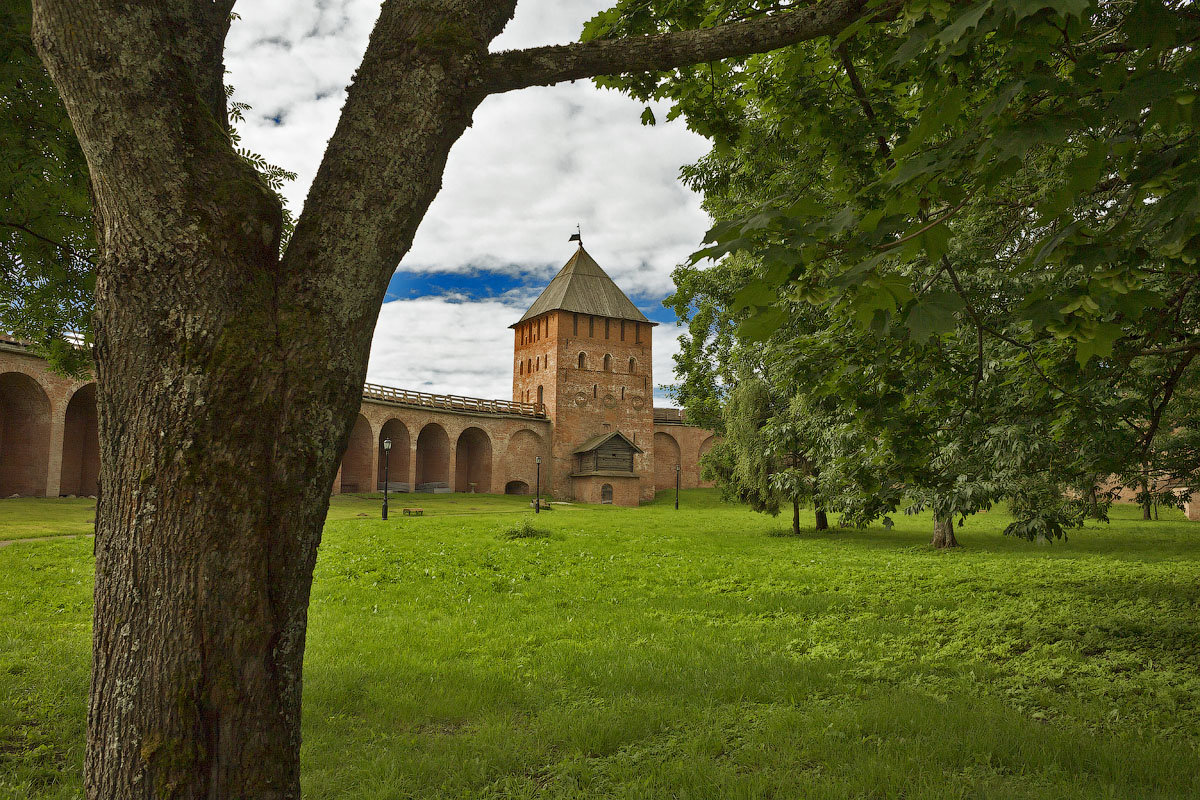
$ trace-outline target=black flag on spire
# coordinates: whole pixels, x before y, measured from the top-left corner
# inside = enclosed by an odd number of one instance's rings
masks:
[[[569,242],[576,241],[582,246],[582,239],[581,234],[580,227],[581,226],[577,225],[577,233],[573,234],[569,237]]]

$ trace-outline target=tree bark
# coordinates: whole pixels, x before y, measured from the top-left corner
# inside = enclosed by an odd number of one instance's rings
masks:
[[[953,517],[943,517],[935,516],[931,544],[935,548],[942,549],[955,547],[959,546],[954,533]]]
[[[829,526],[826,512],[820,505],[816,505],[815,508],[816,526],[816,530],[821,531],[828,530]]]
[[[798,499],[793,499],[792,531],[794,535],[799,536],[800,534],[800,505]]]
[[[102,489],[97,515],[95,608],[84,788],[89,799],[298,798],[302,661],[312,572],[334,475],[359,406],[373,331],[388,282],[439,187],[446,157],[487,92],[621,68],[621,44],[606,42],[603,57],[550,73],[509,69],[486,51],[512,15],[516,0],[386,0],[286,254],[279,258],[280,208],[274,196],[228,142],[222,55],[232,1],[34,0],[34,41],[62,97],[90,166],[99,251],[95,323]],[[637,41],[624,43],[632,70],[677,64],[687,51],[680,38],[654,56]],[[786,43],[838,31],[854,18],[847,12],[829,24],[800,26]],[[696,46],[697,60],[716,51]]]

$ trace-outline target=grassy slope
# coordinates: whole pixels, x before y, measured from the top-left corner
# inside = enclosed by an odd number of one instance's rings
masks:
[[[1130,508],[1110,527],[1077,532],[1067,543],[1039,546],[1001,538],[1002,514],[982,515],[958,532],[963,550],[939,554],[928,549],[929,519],[900,517],[897,529],[785,537],[786,523],[719,504],[706,492],[685,492],[682,511],[672,511],[669,496],[643,509],[589,508],[539,516],[550,537],[507,541],[501,533],[522,517],[509,513],[382,521],[352,517],[328,525],[315,581],[306,674],[304,767],[306,796],[361,798],[427,797],[1138,798],[1195,796],[1200,790],[1200,526],[1178,521],[1142,523]],[[81,539],[0,548],[0,797],[70,798],[78,792],[87,672],[91,542]]]

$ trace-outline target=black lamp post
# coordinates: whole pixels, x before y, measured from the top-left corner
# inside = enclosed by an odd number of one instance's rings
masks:
[[[535,513],[540,513],[540,471],[541,457],[535,457],[536,469],[535,494]]]
[[[678,510],[679,506],[680,477],[681,475],[681,465],[677,464],[675,469],[676,473],[675,501],[674,506],[675,510]]]
[[[382,520],[386,521],[388,518],[388,499],[390,450],[392,444],[390,438],[385,438],[382,444],[385,456],[385,469],[384,494],[382,510]]]

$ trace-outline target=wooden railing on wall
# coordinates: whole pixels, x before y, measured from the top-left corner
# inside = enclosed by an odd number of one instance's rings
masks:
[[[406,405],[478,413],[512,414],[540,418],[546,418],[544,405],[539,404],[477,398],[446,394],[433,394],[366,383],[363,390],[363,398]]]
[[[653,419],[655,423],[678,424],[686,424],[686,418],[683,410],[676,408],[653,408]]]

